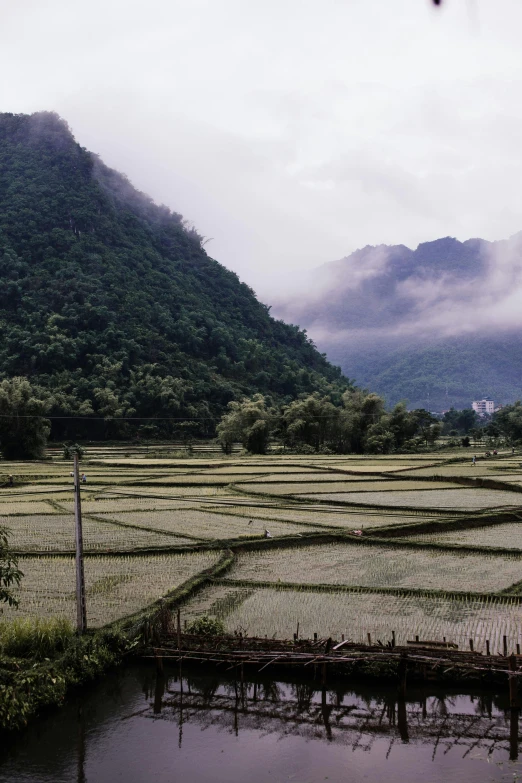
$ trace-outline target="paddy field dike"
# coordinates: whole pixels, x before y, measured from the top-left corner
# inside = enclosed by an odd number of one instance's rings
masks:
[[[386,645],[394,633],[397,644],[419,638],[454,642],[463,650],[472,639],[476,651],[484,651],[487,640],[493,653],[502,651],[504,636],[511,651],[522,643],[522,457],[508,453],[476,461],[448,453],[375,457],[270,455],[259,457],[234,454],[226,458],[209,449],[181,459],[170,446],[99,446],[88,447],[80,466],[88,481],[81,488],[88,626],[96,629],[136,614],[195,580],[200,584],[181,607],[183,623],[203,614],[219,617],[229,632],[291,640],[299,623],[299,636],[342,637],[363,643],[368,635]],[[73,484],[71,464],[50,448],[48,459],[40,462],[0,462],[0,524],[10,529],[10,541],[24,575],[18,594],[19,609],[5,607],[0,622],[8,623],[15,617],[64,617],[75,622],[75,591]],[[6,487],[9,474],[14,475],[15,487]]]

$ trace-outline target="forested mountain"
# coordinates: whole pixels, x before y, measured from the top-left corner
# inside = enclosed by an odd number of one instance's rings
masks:
[[[53,435],[74,437],[130,434],[122,424],[94,421],[99,417],[152,417],[158,422],[141,422],[143,432],[173,433],[188,425],[194,433],[209,434],[230,400],[261,391],[275,402],[288,401],[303,392],[321,391],[339,394],[347,386],[338,369],[329,364],[303,332],[271,317],[268,309],[237,276],[206,255],[198,232],[185,226],[181,217],[135,190],[125,177],[109,169],[96,156],[77,145],[65,122],[52,112],[30,115],[0,114],[0,378],[27,376],[51,402],[50,415],[80,418],[53,420]],[[196,424],[181,424],[172,419],[196,418]]]
[[[450,237],[421,244],[415,251],[403,246],[366,247],[341,260],[319,267],[308,282],[308,291],[276,303],[274,309],[279,316],[305,327],[322,350],[359,384],[383,395],[389,404],[408,399],[410,407],[423,407],[435,410],[469,407],[472,400],[488,395],[500,402],[508,403],[522,397],[522,341],[520,337],[522,322],[522,233],[506,241],[492,242],[476,239],[460,242]]]

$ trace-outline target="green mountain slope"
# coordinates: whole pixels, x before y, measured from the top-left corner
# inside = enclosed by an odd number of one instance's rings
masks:
[[[164,433],[176,431],[174,419],[197,418],[197,432],[208,434],[230,400],[259,391],[279,400],[292,398],[300,393],[346,385],[338,369],[330,365],[301,330],[270,317],[268,307],[258,302],[252,290],[203,251],[197,231],[185,228],[181,216],[159,206],[133,188],[129,182],[75,142],[66,124],[51,112],[32,115],[0,114],[0,378],[25,374],[53,399],[52,415],[88,417],[149,417],[171,420],[156,423]],[[54,436],[125,434],[121,426],[65,420],[53,422]]]
[[[349,367],[358,384],[382,395],[391,404],[401,400],[408,400],[410,408],[424,407],[434,411],[445,410],[452,406],[458,409],[469,408],[473,400],[489,396],[499,403],[510,403],[522,397],[522,342],[518,334],[504,333],[489,337],[483,335],[446,339],[434,344],[421,345],[413,343],[392,346],[372,345],[363,349],[340,342],[328,345],[328,358],[344,367]]]

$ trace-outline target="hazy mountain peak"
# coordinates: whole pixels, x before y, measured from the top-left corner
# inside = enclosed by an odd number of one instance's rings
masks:
[[[475,237],[462,242],[452,236],[421,243],[413,250],[402,245],[365,247],[338,261],[323,265],[316,270],[317,284],[309,292],[277,304],[273,309],[280,315],[307,328],[317,345],[351,377],[395,401],[403,397],[426,405],[429,388],[432,402],[444,406],[470,404],[473,395],[488,394],[508,400],[522,393],[522,349],[517,336],[522,324],[522,235],[522,231],[507,240],[492,243]],[[489,365],[485,356],[494,357]]]

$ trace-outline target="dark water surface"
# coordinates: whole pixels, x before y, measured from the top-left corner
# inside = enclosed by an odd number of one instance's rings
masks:
[[[518,762],[518,714],[511,714],[505,693],[483,692],[474,694],[430,688],[409,690],[406,701],[397,701],[397,688],[331,682],[324,691],[314,682],[276,682],[268,679],[243,684],[184,671],[182,681],[173,668],[157,679],[154,668],[134,666],[111,675],[73,699],[65,707],[38,720],[0,752],[0,783],[200,783],[271,783],[282,781],[299,783],[379,781],[402,783],[522,781],[522,762]]]

